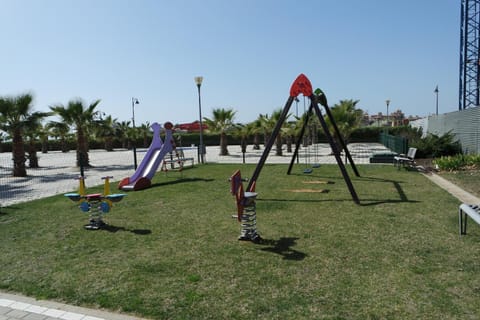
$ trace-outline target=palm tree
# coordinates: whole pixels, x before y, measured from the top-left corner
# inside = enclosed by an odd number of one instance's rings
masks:
[[[270,118],[268,114],[264,115],[260,115],[260,119],[261,119],[265,134],[265,144],[266,144],[274,130],[281,117],[283,111],[282,107],[278,109],[273,111],[273,112]],[[275,138],[276,152],[277,157],[283,155],[282,147],[283,143],[283,136],[282,131],[284,131],[283,127],[286,125],[283,122],[282,128],[278,133],[277,137]],[[287,119],[290,115],[287,115],[286,118]]]
[[[51,134],[50,129],[46,124],[40,124],[40,126],[38,129],[38,137],[40,138],[41,146],[41,152],[44,153],[48,153],[48,139]]]
[[[33,96],[30,94],[23,94],[16,97],[0,97],[0,129],[7,131],[12,138],[13,171],[13,177],[23,177],[27,176],[25,163],[26,159],[25,155],[24,134],[26,126],[33,118],[43,115],[45,113],[36,112],[32,112],[32,106]]]
[[[64,122],[75,127],[77,140],[77,166],[90,166],[88,152],[88,137],[89,127],[94,121],[98,113],[94,110],[100,102],[100,100],[96,100],[87,107],[85,107],[83,101],[79,99],[75,100],[71,100],[67,106],[61,105],[51,106],[50,109],[62,118]]]
[[[38,168],[39,166],[38,160],[36,142],[37,144],[37,137],[45,138],[45,134],[43,133],[44,129],[42,123],[41,124],[42,119],[51,114],[38,112],[30,115],[25,123],[24,135],[28,138],[28,149],[29,168]]]
[[[60,147],[62,152],[64,153],[68,152],[67,137],[68,135],[70,130],[69,125],[64,122],[62,122],[50,121],[46,126],[49,130],[53,137],[58,138],[60,141]]]
[[[287,150],[288,154],[292,152],[292,145],[296,136],[297,136],[299,130],[297,127],[297,122],[286,122],[283,129],[283,133],[286,139]]]
[[[249,122],[249,126],[251,129],[251,134],[253,134],[253,149],[256,150],[260,150],[260,134],[263,133],[262,123],[261,118],[262,115],[260,115],[257,119],[250,123]]]
[[[115,137],[115,127],[116,119],[113,119],[111,115],[108,116],[95,121],[96,124],[94,128],[94,133],[96,138],[103,140],[104,144],[105,151],[113,151],[113,141]]]
[[[143,147],[145,148],[149,147],[148,146],[149,137],[151,141],[152,133],[151,127],[149,122],[146,122],[139,127],[137,128],[138,132],[142,138],[143,143]]]
[[[3,148],[3,141],[4,143],[7,138],[9,136],[4,132],[0,131],[0,152],[2,152]]]
[[[267,145],[269,139],[274,127],[274,125],[271,121],[268,115],[269,114],[262,115],[264,114],[260,114],[257,120],[259,123],[264,136],[264,146]]]
[[[233,133],[234,136],[240,138],[240,141],[241,151],[243,155],[243,163],[245,163],[245,155],[248,143],[248,138],[251,134],[251,125],[249,124],[245,125],[239,123],[239,124],[235,125],[235,127]]]
[[[217,108],[212,110],[213,118],[214,119],[204,118],[205,123],[208,127],[208,131],[211,132],[220,134],[220,155],[229,155],[227,141],[227,132],[234,128],[233,120],[236,112],[232,109]]]
[[[360,109],[356,109],[356,106],[359,100],[354,100],[351,99],[347,100],[342,100],[331,108],[331,113],[335,122],[344,141],[347,144],[350,136],[354,129],[358,127],[361,123],[363,116],[363,111]],[[339,138],[337,135],[329,118],[327,117],[326,121],[329,128],[329,130],[339,146],[339,150],[341,147],[338,142]]]
[[[246,125],[239,123],[237,124],[236,124],[233,131],[232,132],[233,136],[240,138],[240,143],[242,151],[242,152],[246,152],[246,150],[248,143],[248,138],[251,134],[251,128],[249,124]]]
[[[122,144],[122,148],[126,149],[128,147],[129,139],[130,123],[130,121],[124,121],[120,122],[116,122],[115,125],[115,135],[121,140]]]

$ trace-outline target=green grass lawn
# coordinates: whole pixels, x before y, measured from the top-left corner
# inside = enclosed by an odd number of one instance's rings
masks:
[[[459,171],[450,172],[444,171],[438,174],[459,186],[465,190],[471,193],[477,197],[480,197],[480,186],[479,182],[480,176],[480,170],[463,170]]]
[[[286,175],[287,165],[265,165],[257,183],[257,227],[264,240],[261,244],[237,241],[241,226],[231,217],[236,210],[227,179],[238,167],[245,178],[253,173],[254,165],[216,165],[208,164],[176,173],[157,173],[151,189],[131,193],[106,216],[109,230],[89,231],[83,229],[88,216],[62,195],[1,209],[0,218],[0,289],[18,292],[38,298],[51,299],[88,307],[97,307],[157,319],[472,319],[480,316],[480,227],[471,222],[466,236],[458,236],[458,201],[417,172],[398,170],[392,166],[378,165],[358,166],[361,178],[351,177],[362,204],[354,204],[337,166],[326,164],[309,175],[302,174],[303,166],[294,167],[293,175]],[[297,193],[294,189],[327,189],[327,193]],[[323,181],[329,184],[305,184],[309,181]],[[102,191],[98,186],[87,191]]]

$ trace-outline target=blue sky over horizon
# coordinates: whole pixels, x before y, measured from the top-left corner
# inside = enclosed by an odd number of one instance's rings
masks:
[[[202,1],[126,0],[0,0],[0,35],[2,39],[0,89],[1,96],[33,92],[35,110],[49,110],[49,106],[80,97],[87,103],[101,99],[98,109],[121,121],[132,120],[131,98],[139,98],[140,104],[135,107],[135,122],[190,122],[198,119],[198,97],[194,77],[201,75],[204,79],[202,89],[202,116],[210,117],[212,108],[231,108],[237,111],[236,122],[249,122],[264,114],[284,106],[292,83],[300,73],[304,73],[316,88],[320,88],[326,93],[330,106],[343,99],[359,100],[358,107],[371,113],[386,112],[385,99],[391,99],[389,112],[400,109],[406,114],[424,116],[435,112],[435,86],[439,87],[439,113],[452,112],[458,110],[458,76],[460,39],[460,1],[448,0],[362,0],[335,1],[331,0],[206,0]]]

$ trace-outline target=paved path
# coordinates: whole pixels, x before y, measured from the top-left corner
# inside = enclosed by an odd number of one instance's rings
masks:
[[[0,292],[0,320],[15,320],[19,319],[26,320],[106,320],[127,320],[142,319],[142,318],[108,312],[100,310],[96,310],[83,308],[50,301],[37,300],[23,296]]]
[[[480,198],[479,198],[464,190],[449,181],[438,175],[434,173],[424,173],[423,175],[455,197],[463,203],[470,204],[480,204]]]

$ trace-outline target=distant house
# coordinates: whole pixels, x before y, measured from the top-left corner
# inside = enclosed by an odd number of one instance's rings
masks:
[[[186,132],[199,132],[200,130],[200,123],[198,120],[191,123],[176,124],[175,129],[180,130]],[[202,129],[204,130],[208,129],[208,126],[204,123],[202,123]]]

